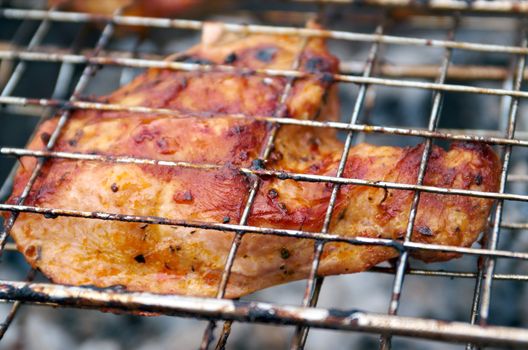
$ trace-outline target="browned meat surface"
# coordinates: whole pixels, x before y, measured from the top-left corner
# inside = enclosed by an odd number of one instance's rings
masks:
[[[74,111],[54,150],[73,152],[121,155],[224,165],[219,170],[207,170],[53,159],[47,162],[26,203],[36,206],[166,217],[177,219],[238,223],[249,192],[249,179],[237,172],[236,167],[248,167],[259,156],[270,127],[251,116],[278,115],[306,119],[336,119],[338,114],[336,91],[327,74],[337,72],[338,60],[328,53],[322,39],[310,39],[302,54],[300,69],[315,74],[295,82],[283,110],[278,103],[287,79],[216,71],[204,73],[150,69],[128,85],[100,100],[132,106],[147,106],[174,109],[179,115],[174,117],[116,112]],[[198,229],[62,217],[49,220],[37,214],[21,214],[11,233],[28,261],[55,282],[80,285],[89,284],[99,286],[124,285],[128,290],[208,296],[215,294],[234,233]],[[227,290],[228,297],[237,297],[265,287],[307,277],[313,255],[313,241],[246,233],[237,256]],[[361,236],[401,239],[406,228],[413,192],[360,186],[344,186],[339,193],[330,232],[349,237]],[[332,187],[322,183],[307,183],[265,178],[261,185],[249,219],[249,225],[320,231]],[[210,25],[205,28],[203,43],[178,58],[183,61],[231,64],[236,67],[289,69],[303,42],[295,37],[255,35],[240,37],[223,33],[220,26]],[[445,245],[470,246],[484,228],[493,201],[477,198],[423,193],[419,204],[413,240]],[[266,167],[286,171],[334,176],[343,146],[331,129],[282,126]],[[425,178],[425,184],[442,187],[488,191],[497,190],[499,166],[496,154],[486,145],[454,144],[448,152],[434,146]],[[422,147],[403,148],[361,144],[351,148],[344,175],[351,178],[412,183],[416,181]],[[326,245],[319,272],[328,275],[363,271],[398,254],[391,248],[330,243]],[[26,157],[17,175],[11,203],[19,196],[35,164],[35,159]],[[42,125],[30,148],[39,150],[58,120],[53,118]],[[426,261],[447,260],[457,255],[433,252],[418,252],[413,255]],[[231,118],[232,114],[244,114],[244,119]]]

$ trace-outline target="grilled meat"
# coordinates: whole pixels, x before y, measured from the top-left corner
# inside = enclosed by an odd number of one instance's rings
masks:
[[[222,167],[213,170],[53,159],[47,161],[26,202],[30,205],[213,222],[239,223],[248,195],[251,180],[237,171],[238,167],[264,166],[258,159],[271,128],[254,116],[276,116],[307,119],[334,120],[339,116],[336,89],[330,76],[337,72],[338,60],[329,54],[322,39],[311,38],[303,49],[303,39],[297,37],[258,35],[239,36],[224,33],[221,25],[210,24],[205,27],[202,44],[172,59],[193,63],[228,64],[235,67],[289,69],[301,50],[300,70],[314,74],[295,81],[283,109],[279,102],[287,84],[287,78],[214,70],[207,72],[183,72],[171,70],[150,69],[129,84],[101,99],[110,103],[173,109],[178,116],[135,114],[119,111],[73,111],[54,150],[216,164]],[[216,293],[234,233],[192,228],[63,217],[48,219],[40,215],[22,213],[11,233],[28,261],[55,282],[78,285],[89,284],[101,287],[123,284],[128,290],[210,296]],[[314,242],[306,239],[250,234],[244,234],[227,287],[227,297],[237,297],[265,287],[306,277],[310,269]],[[409,191],[347,185],[340,188],[329,232],[348,237],[379,237],[398,240],[404,236],[414,192]],[[317,231],[321,229],[332,188],[330,184],[263,178],[247,224],[267,227]],[[485,227],[492,200],[473,197],[422,193],[412,239],[419,242],[469,247]],[[281,126],[265,167],[284,171],[335,176],[343,146],[332,129],[295,126]],[[457,143],[447,151],[433,146],[424,182],[430,186],[488,191],[497,191],[499,172],[498,158],[489,146]],[[404,148],[360,144],[351,148],[344,172],[345,177],[375,181],[416,182],[423,146]],[[379,263],[398,256],[398,251],[388,247],[327,243],[318,273],[328,275],[363,271]],[[25,157],[16,177],[11,203],[20,195],[36,163],[35,158]],[[28,148],[41,149],[57,123],[57,117],[44,122]],[[421,251],[412,254],[426,262],[453,259],[457,254]]]

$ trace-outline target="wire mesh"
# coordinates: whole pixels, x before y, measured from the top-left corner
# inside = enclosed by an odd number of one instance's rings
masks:
[[[404,279],[410,253],[406,251],[401,254],[397,265],[391,298],[388,311],[388,315],[394,315],[398,312],[400,297],[402,292]],[[437,127],[439,122],[440,112],[443,100],[443,93],[440,91],[435,91],[433,98],[433,102],[429,118],[428,127],[428,131],[434,131]],[[405,235],[404,242],[410,242],[416,218],[418,205],[420,200],[420,192],[416,191],[414,194]],[[423,184],[432,146],[432,139],[426,139],[424,148],[420,162],[420,165],[416,182],[419,185]],[[441,83],[445,82],[452,54],[452,49],[447,48],[444,57],[437,82]],[[391,335],[382,335],[380,342],[380,349],[390,349],[391,339]],[[448,34],[450,40],[453,40],[458,23],[458,16],[456,16],[454,22],[454,27]]]
[[[182,71],[218,71],[286,77],[289,81],[279,102],[284,103],[295,79],[311,75],[298,70],[300,53],[290,70],[255,69],[249,70],[228,66],[169,62],[159,58],[115,57],[103,52],[117,26],[133,26],[201,30],[205,23],[201,21],[123,16],[120,9],[113,16],[93,15],[52,10],[0,9],[0,19],[38,20],[40,24],[27,48],[0,50],[0,59],[18,62],[0,97],[0,104],[7,106],[29,106],[61,108],[60,121],[43,152],[21,148],[0,147],[0,155],[18,157],[29,156],[40,160],[17,204],[0,204],[0,210],[11,213],[0,234],[1,250],[16,251],[14,244],[7,242],[10,230],[20,212],[37,213],[51,217],[64,216],[94,219],[202,228],[235,233],[216,298],[200,298],[133,293],[58,285],[1,280],[0,285],[0,298],[15,303],[0,328],[0,338],[6,332],[22,302],[89,308],[158,312],[163,314],[210,319],[202,340],[201,349],[210,348],[216,321],[226,320],[217,348],[223,348],[227,343],[232,321],[288,324],[298,326],[290,347],[297,349],[304,347],[310,327],[337,329],[374,333],[382,336],[381,348],[390,348],[390,336],[401,335],[473,344],[528,345],[528,331],[516,328],[485,325],[488,317],[493,280],[528,281],[528,275],[496,273],[495,268],[496,259],[528,260],[528,253],[497,249],[500,229],[528,229],[528,222],[502,222],[503,201],[528,202],[528,195],[506,192],[507,181],[528,181],[525,174],[507,174],[513,147],[528,147],[528,141],[514,132],[520,100],[528,97],[528,92],[521,90],[525,71],[526,39],[518,46],[496,45],[455,41],[453,28],[447,40],[425,39],[385,34],[379,26],[374,34],[258,25],[223,24],[225,30],[235,32],[295,35],[306,38],[319,37],[352,42],[365,42],[372,45],[369,57],[359,76],[341,72],[332,76],[335,82],[360,85],[350,122],[328,122],[287,118],[279,114],[254,117],[273,125],[273,131],[265,142],[260,158],[266,160],[272,148],[276,131],[283,125],[301,125],[317,128],[333,128],[347,133],[338,171],[334,177],[263,169],[241,168],[236,170],[253,178],[244,212],[239,224],[211,223],[146,216],[72,210],[65,208],[48,208],[24,205],[24,201],[38,176],[43,164],[49,159],[64,159],[127,164],[149,164],[167,167],[185,167],[206,170],[217,169],[222,165],[169,161],[132,157],[62,152],[54,151],[53,147],[72,110],[127,111],[133,113],[152,113],[170,116],[182,115],[171,110],[84,101],[81,93],[100,66],[117,66],[129,68],[158,68]],[[314,259],[301,306],[224,300],[224,295],[238,247],[245,233],[262,234],[310,239],[314,241]],[[395,274],[391,305],[387,315],[359,311],[335,310],[315,307],[322,282],[317,276],[318,265],[324,245],[329,242],[345,242],[351,244],[385,246],[395,248],[401,253],[399,262],[394,268],[374,267],[371,272]],[[421,192],[449,195],[473,196],[498,200],[487,246],[483,248],[446,246],[413,242],[410,238]],[[355,185],[414,191],[415,194],[404,241],[360,237],[348,238],[329,233],[330,218],[340,186]],[[331,184],[332,191],[322,230],[315,232],[247,226],[250,210],[262,177]],[[422,185],[432,142],[437,140],[481,142],[505,147],[500,189],[497,193],[444,188]],[[426,141],[416,184],[365,180],[342,177],[347,155],[352,144],[353,133],[424,137]],[[476,283],[473,309],[470,321],[446,323],[432,319],[396,316],[405,275],[475,279]],[[384,86],[432,91],[433,100],[427,129],[381,126],[358,123],[368,86]],[[444,94],[449,92],[492,95],[511,97],[507,133],[482,135],[478,130],[447,130],[437,129]],[[446,83],[449,73],[452,50],[507,54],[517,61],[513,88],[484,88],[463,84]],[[436,82],[373,77],[379,45],[402,45],[416,47],[443,48],[445,55]],[[30,98],[12,95],[19,78],[23,75],[26,62],[57,62],[63,64],[86,66],[69,98]],[[90,54],[48,52],[38,47],[50,24],[56,22],[105,23],[100,38]],[[413,250],[450,252],[481,257],[484,263],[474,272],[408,268],[408,255]],[[482,2],[440,1],[430,6],[450,10],[462,10],[460,2],[473,11],[523,12],[523,6],[513,8],[502,2]],[[508,69],[502,69],[500,77],[507,78]],[[231,118],[245,118],[242,114]],[[378,0],[377,5],[387,5]]]
[[[324,247],[324,241],[317,240],[314,245],[314,256],[303,299],[302,305],[305,307],[311,306],[312,307],[316,305],[323,282],[323,277],[318,277],[318,270]],[[333,214],[338,193],[340,188],[338,184],[333,184],[332,191],[328,206],[325,215],[321,232],[327,234],[330,228],[330,222]],[[363,107],[368,86],[362,83],[359,91],[350,120],[349,124],[353,125],[357,123],[361,111]],[[348,155],[353,142],[353,134],[351,130],[347,134],[336,175],[339,179],[343,175]],[[297,327],[292,344],[291,349],[295,349],[304,348],[308,334],[309,328],[303,327]],[[369,53],[363,74],[364,77],[369,77],[373,70],[376,60],[380,44],[374,43]],[[380,25],[376,30],[376,34],[383,34],[383,27]]]
[[[492,1],[472,0],[468,1],[460,0],[431,0],[426,2],[403,0],[293,0],[299,2],[324,4],[329,3],[345,5],[348,4],[356,4],[386,7],[395,7],[406,8],[410,7],[431,9],[436,10],[466,11],[487,12],[491,12],[522,13],[528,11],[526,2],[506,1]]]

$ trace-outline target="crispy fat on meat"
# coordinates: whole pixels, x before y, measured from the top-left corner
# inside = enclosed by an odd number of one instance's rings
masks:
[[[26,202],[35,206],[164,217],[175,219],[238,223],[248,196],[250,180],[236,169],[255,165],[271,128],[253,116],[277,116],[307,119],[336,120],[338,116],[337,94],[328,73],[337,73],[338,60],[327,52],[323,39],[310,39],[301,55],[300,70],[314,74],[309,77],[296,80],[283,108],[278,104],[288,79],[250,74],[219,72],[186,72],[150,69],[125,86],[100,100],[130,106],[145,106],[177,110],[178,116],[136,114],[124,112],[74,111],[54,148],[59,151],[133,156],[143,158],[217,164],[222,166],[215,170],[53,159],[47,161]],[[207,296],[215,295],[234,233],[191,228],[62,217],[47,219],[40,215],[21,213],[11,233],[28,261],[55,282],[79,285],[89,284],[104,287],[121,284],[129,290]],[[245,233],[228,283],[227,297],[237,297],[269,286],[307,277],[313,256],[313,240]],[[406,229],[413,193],[409,191],[347,185],[340,188],[329,232],[348,237],[377,237],[401,240]],[[247,224],[265,227],[317,231],[321,229],[332,188],[329,184],[263,178]],[[224,33],[220,25],[206,25],[202,44],[175,58],[180,61],[232,65],[236,67],[290,69],[303,42],[297,37],[260,35],[238,36]],[[474,197],[422,193],[412,237],[414,241],[457,246],[470,246],[484,229],[493,201]],[[335,176],[343,146],[332,129],[281,126],[266,168],[302,173]],[[495,192],[498,184],[499,166],[497,157],[490,147],[483,145],[454,143],[448,151],[433,146],[425,177],[424,185]],[[416,182],[423,146],[404,148],[360,144],[351,148],[344,173],[344,177],[411,184]],[[327,243],[318,273],[325,275],[359,272],[398,255],[398,251],[388,247]],[[20,195],[36,163],[35,158],[25,157],[16,177],[11,202]],[[28,148],[41,149],[57,123],[57,117],[44,122]],[[426,261],[440,261],[455,258],[456,254],[415,250],[414,256]]]

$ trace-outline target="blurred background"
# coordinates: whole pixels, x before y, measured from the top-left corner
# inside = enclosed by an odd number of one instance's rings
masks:
[[[168,1],[157,0],[130,8],[126,14],[285,26],[303,26],[307,20],[316,17],[329,29],[372,34],[379,23],[385,23],[384,32],[391,35],[445,40],[453,22],[452,14],[445,12],[429,13],[346,4],[329,3],[325,4],[309,1],[205,0]],[[0,349],[99,349],[104,350],[133,349],[189,349],[198,347],[206,322],[187,318],[117,315],[95,311],[24,306],[1,342]],[[469,322],[475,279],[407,275],[401,299],[400,315]],[[427,128],[433,93],[429,90],[396,88],[377,85],[369,87],[365,104],[360,116],[360,123],[375,125]],[[446,93],[440,118],[439,129],[499,136],[505,134],[510,99],[498,96],[455,93]],[[18,62],[4,58],[0,65],[0,90],[2,96],[67,99],[85,66],[60,63],[26,62],[25,70],[16,84],[7,84]],[[325,278],[318,306],[387,313],[394,275],[383,273],[366,272],[359,274]],[[159,59],[170,54],[183,51],[199,41],[200,32],[189,30],[117,26],[115,34],[104,50],[105,55]],[[424,46],[382,45],[373,76],[433,82],[445,52],[442,48]],[[454,50],[447,83],[496,88],[511,88],[512,55]],[[462,14],[455,40],[504,45],[519,45],[520,35],[517,18],[507,15],[477,15]],[[32,48],[36,51],[90,54],[101,32],[102,26],[82,23],[52,22],[41,43]],[[526,284],[517,281],[497,280],[493,287],[490,324],[528,327],[528,302]],[[56,112],[40,108],[0,105],[0,146],[24,147],[40,119]],[[288,347],[295,328],[235,323],[227,349],[276,349]],[[377,347],[379,337],[375,335],[311,329],[306,349],[369,349]],[[8,19],[0,15],[0,50],[26,49],[41,22],[34,20]],[[329,40],[330,51],[340,59],[342,73],[361,76],[371,45],[367,42]],[[82,96],[103,95],[128,82],[142,70],[104,65],[92,79]],[[299,305],[303,296],[305,280],[253,293],[243,299]],[[527,194],[527,182],[514,179],[528,174],[526,148],[514,147],[507,192]],[[29,268],[18,253],[9,250],[2,256],[0,279],[24,280]],[[466,256],[444,264],[425,265],[416,261],[410,262],[413,269],[449,270],[475,272],[477,268],[477,257]],[[422,142],[420,138],[375,134],[357,134],[354,142],[407,146]],[[502,229],[499,249],[528,251],[528,230]],[[393,349],[460,349],[464,346],[395,337]],[[111,14],[120,1],[78,1],[71,5],[61,5],[65,9]],[[352,84],[340,84],[339,89],[343,121],[348,122],[359,88]],[[13,158],[0,156],[0,200],[4,201],[10,193],[10,174],[17,160]],[[528,214],[528,202],[505,202],[504,222],[524,222]],[[527,266],[516,260],[500,259],[497,265],[498,273],[527,274]],[[528,140],[528,112],[525,100],[521,100],[516,137]],[[0,1],[0,8],[48,8],[46,1]],[[10,304],[0,304],[0,318],[8,313]],[[448,143],[434,141],[444,147]]]

